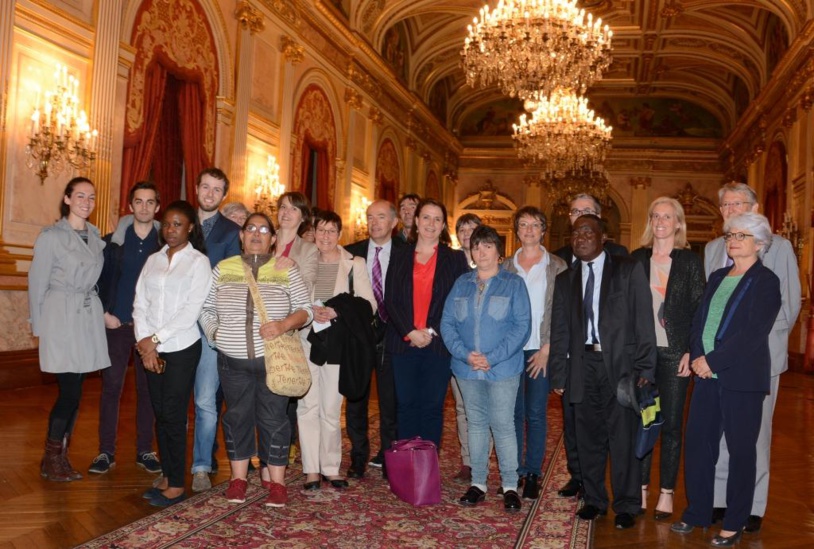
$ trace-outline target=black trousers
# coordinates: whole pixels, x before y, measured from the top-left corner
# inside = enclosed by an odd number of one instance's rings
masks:
[[[47,436],[49,440],[62,441],[65,435],[70,435],[74,427],[82,394],[82,387],[85,376],[83,373],[61,373],[56,375],[59,391],[57,399],[53,406],[49,417],[48,432]]]
[[[566,453],[567,467],[572,479],[582,483],[582,476],[579,459],[577,444],[575,406],[569,402],[565,395],[562,400],[563,416],[564,446]]]
[[[380,430],[380,453],[388,449],[397,438],[396,405],[396,398],[391,356],[384,351],[384,346],[383,342],[377,345],[375,371],[379,404]],[[370,442],[368,437],[370,384],[365,394],[361,399],[353,401],[346,400],[346,430],[351,443],[351,464],[366,464],[370,454]]]
[[[635,456],[634,444],[637,431],[637,423],[640,419],[633,410],[620,405],[617,400],[616,387],[612,387],[601,353],[585,353],[585,394],[583,402],[575,404],[576,429],[578,452],[586,503],[604,510],[608,508],[609,499],[605,484],[605,473],[609,453],[611,461],[611,482],[614,498],[612,507],[616,514],[625,513],[638,514],[641,507],[641,475],[640,462]]]
[[[185,349],[176,352],[160,353],[160,357],[166,361],[165,373],[159,374],[147,371],[147,380],[156,421],[156,430],[163,475],[167,478],[169,487],[181,488],[185,485],[184,481],[187,447],[187,415],[194,384],[197,367],[201,354],[202,344],[200,339]]]

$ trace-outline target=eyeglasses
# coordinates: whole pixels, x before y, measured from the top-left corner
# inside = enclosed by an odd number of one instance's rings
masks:
[[[325,234],[334,235],[338,234],[339,230],[332,228],[333,229],[317,228],[314,233],[321,234]]]
[[[543,230],[543,226],[540,222],[534,223],[521,222],[517,225],[520,230],[530,228],[534,230]]]
[[[596,211],[592,209],[588,208],[584,209],[579,209],[575,208],[570,210],[570,215],[573,216],[579,217],[579,216],[591,214],[596,215]]]
[[[754,235],[748,233],[740,232],[734,233],[728,232],[723,235],[724,240],[728,242],[733,238],[738,241],[743,241],[747,237],[754,237]]]
[[[272,231],[268,226],[262,225],[264,226],[247,225],[244,230],[249,233],[253,233],[258,232],[261,234],[268,234]]]
[[[732,208],[739,209],[744,205],[748,206],[752,204],[751,202],[735,201],[733,202],[725,202],[721,204],[721,208],[723,209],[727,209]]]

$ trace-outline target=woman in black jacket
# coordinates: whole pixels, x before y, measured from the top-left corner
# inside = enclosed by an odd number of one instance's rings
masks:
[[[656,384],[659,390],[664,423],[661,430],[660,493],[654,512],[655,520],[664,520],[672,516],[674,491],[680,462],[684,405],[689,381],[689,334],[693,317],[702,297],[705,283],[702,263],[699,257],[688,248],[685,216],[681,204],[673,198],[661,197],[653,201],[648,210],[648,224],[641,239],[642,247],[633,252],[632,256],[641,262],[649,278],[652,293],[658,350],[658,360],[656,370]],[[642,509],[646,508],[652,457],[652,452],[642,460]]]

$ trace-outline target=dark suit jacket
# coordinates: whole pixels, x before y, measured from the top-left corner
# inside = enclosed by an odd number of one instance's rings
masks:
[[[633,376],[634,380],[641,377],[653,382],[657,355],[650,288],[641,264],[628,257],[612,256],[606,252],[599,301],[599,334],[603,358],[608,370],[609,380],[614,391],[620,378],[625,374]],[[585,336],[582,306],[581,263],[574,268],[568,269],[557,276],[555,283],[549,364],[552,389],[566,389],[567,402],[580,403],[584,397],[585,372],[583,363],[585,352]]]
[[[629,254],[628,249],[624,246],[615,243],[610,241],[606,241],[603,246],[605,250],[610,254],[620,256],[628,256]],[[571,266],[574,259],[573,251],[571,245],[568,244],[553,252],[556,255],[565,261],[567,265]]]
[[[702,302],[696,313],[691,329],[691,360],[705,355],[709,367],[715,373],[724,388],[735,391],[762,392],[768,393],[770,389],[770,374],[771,364],[768,340],[771,330],[781,306],[780,281],[773,272],[758,261],[744,275],[727,303],[715,340],[715,349],[705,354],[702,338],[712,298],[731,267],[727,267],[714,271],[710,276]]]
[[[367,260],[370,242],[370,238],[358,241],[345,247],[346,250],[354,256],[362,257],[363,259]],[[398,238],[392,238],[391,257],[392,257],[396,250],[402,251],[408,245],[402,240]]]
[[[213,269],[221,260],[240,254],[241,250],[239,237],[240,227],[235,223],[219,213],[216,213],[218,217],[212,229],[205,242],[207,255]]]
[[[388,327],[385,341],[386,351],[401,355],[410,349],[409,343],[402,339],[415,328],[413,302],[413,272],[415,252],[415,244],[410,244],[397,254],[392,253],[385,283],[385,304],[389,318]],[[432,327],[438,335],[434,337],[429,347],[436,353],[443,356],[450,356],[442,341],[440,327],[444,304],[448,294],[458,277],[469,271],[464,252],[452,249],[444,244],[439,244],[435,275],[434,275],[432,296],[427,319],[427,328]]]
[[[689,342],[690,330],[695,313],[702,299],[705,283],[702,263],[700,257],[690,249],[673,249],[670,255],[672,261],[666,291],[663,313],[669,348],[674,351],[684,353],[689,352]],[[651,266],[652,248],[640,248],[633,251],[631,256],[642,263],[645,273],[649,280]]]

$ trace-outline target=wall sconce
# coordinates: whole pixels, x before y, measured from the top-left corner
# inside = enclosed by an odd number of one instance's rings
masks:
[[[77,95],[79,80],[67,74],[67,67],[57,64],[55,74],[56,89],[45,93],[44,103],[40,103],[40,91],[38,87],[36,101],[31,120],[29,139],[26,149],[27,159],[25,164],[39,176],[42,185],[48,176],[60,173],[65,167],[66,163],[78,170],[88,170],[95,159],[98,131],[90,129],[86,112],[79,107]]]
[[[358,241],[367,238],[368,235],[367,230],[367,215],[366,211],[371,203],[366,197],[360,197],[353,209],[353,213],[352,215],[354,222],[354,241]]]
[[[257,171],[257,183],[255,187],[255,191],[256,197],[254,207],[255,211],[267,214],[272,220],[276,217],[277,202],[280,196],[286,191],[285,187],[280,180],[280,167],[273,155],[268,155],[266,167]]]

